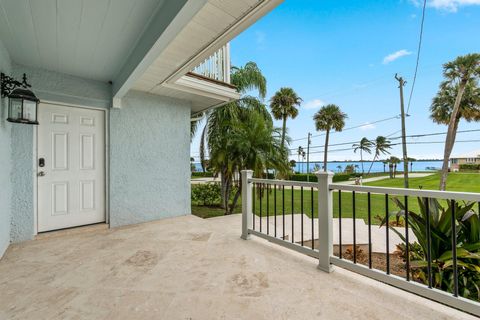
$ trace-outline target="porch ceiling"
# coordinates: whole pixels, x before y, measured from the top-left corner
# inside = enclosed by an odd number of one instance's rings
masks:
[[[285,249],[257,238],[247,241],[240,239],[241,215],[235,215],[205,220],[192,216],[186,216],[110,230],[96,228],[78,232],[74,229],[45,236],[41,239],[11,246],[0,263],[0,319],[62,319],[69,318],[92,319],[328,319],[475,319],[474,317],[353,273],[337,268],[334,273],[328,274],[318,270],[316,260]]]
[[[105,82],[113,79],[132,52],[149,22],[162,7],[166,0],[61,0],[1,0],[0,5],[0,36],[12,58],[16,63]]]

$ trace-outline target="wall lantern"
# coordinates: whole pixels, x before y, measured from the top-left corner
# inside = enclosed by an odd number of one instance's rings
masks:
[[[37,115],[39,100],[32,91],[28,90],[31,86],[27,81],[26,75],[23,73],[23,81],[19,82],[13,78],[1,73],[1,93],[2,97],[8,97],[9,101],[8,106],[8,116],[7,121],[17,123],[38,125]]]

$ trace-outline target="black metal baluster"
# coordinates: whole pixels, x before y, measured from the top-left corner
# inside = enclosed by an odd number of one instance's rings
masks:
[[[276,196],[277,185],[274,185],[274,225],[275,223],[274,230],[274,236],[277,237],[277,194]]]
[[[369,191],[367,194],[367,201],[368,221],[368,246],[369,254],[368,252],[369,260],[369,267],[371,270],[372,266],[372,249],[371,230],[371,194]]]
[[[291,189],[291,213],[292,217],[291,218],[292,224],[291,229],[292,231],[291,242],[294,243],[294,187],[292,184]]]
[[[285,240],[285,189],[283,184],[282,186],[282,217],[283,225],[282,227],[283,231],[282,235],[282,239]]]
[[[313,251],[314,249],[314,198],[313,200],[314,196],[313,187],[311,187],[311,247]]]
[[[266,203],[267,219],[267,235],[269,235],[269,199],[270,193],[269,195],[270,186],[268,183],[266,186]]]
[[[253,230],[255,230],[255,216],[256,200],[256,183],[253,183],[253,202],[252,207],[253,205],[252,215],[253,215],[252,219],[253,225]]]
[[[259,206],[260,214],[260,224],[259,229],[260,227],[260,232],[262,232],[262,208],[263,192],[263,186],[264,185],[260,184],[260,190],[259,188],[260,196],[260,202]]]
[[[431,288],[433,287],[432,269],[431,264],[431,234],[430,219],[429,198],[425,198],[426,200],[425,206],[426,216],[426,223],[427,251],[427,261],[428,281],[428,287]]]
[[[456,227],[456,223],[455,208],[456,204],[455,200],[451,200],[451,216],[452,240],[451,238],[452,244],[452,254],[453,266],[452,264],[453,269],[454,285],[454,290],[453,295],[458,298],[458,293],[459,289],[458,284],[458,275],[457,256],[457,252]]]
[[[302,185],[301,190],[301,244],[303,247],[304,243],[304,220],[303,218],[304,210],[303,187]]]
[[[342,199],[341,190],[339,190],[338,193],[338,197],[339,197],[338,201],[339,223],[339,258],[342,259],[342,248],[343,250],[342,243]]]
[[[389,247],[389,201],[388,194],[385,194],[385,202],[386,222],[386,273],[389,274],[390,274],[390,266]]]
[[[406,251],[406,280],[410,282],[410,258],[409,254],[410,250],[409,245],[409,215],[408,200],[408,196],[404,196],[405,210],[405,215],[404,213],[405,221],[405,231]]]
[[[357,260],[356,253],[357,255],[356,246],[356,206],[355,195],[355,191],[352,191],[352,205],[353,229],[353,261],[355,264]]]

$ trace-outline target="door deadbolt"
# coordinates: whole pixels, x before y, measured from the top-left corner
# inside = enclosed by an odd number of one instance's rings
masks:
[[[45,159],[43,158],[39,158],[39,167],[44,167],[45,165]]]

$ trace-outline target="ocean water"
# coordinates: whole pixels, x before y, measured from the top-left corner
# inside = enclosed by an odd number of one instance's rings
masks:
[[[442,165],[442,161],[437,160],[435,161],[418,161],[412,162],[409,166],[410,171],[431,171],[440,170]],[[362,172],[362,163],[359,161],[336,161],[334,162],[328,162],[327,166],[329,171],[338,172],[342,172],[348,164],[358,165],[357,172]],[[379,161],[375,161],[372,166],[371,172],[384,172],[389,170],[388,165],[384,166],[383,162]],[[296,162],[295,172],[306,173],[307,171],[307,166],[306,162]],[[310,172],[314,169],[315,165],[318,165],[321,169],[323,166],[323,162],[312,162],[309,164]],[[364,172],[368,172],[371,162],[363,162]],[[199,162],[195,163],[196,171],[203,171]],[[403,161],[397,165],[397,171],[403,171]]]

